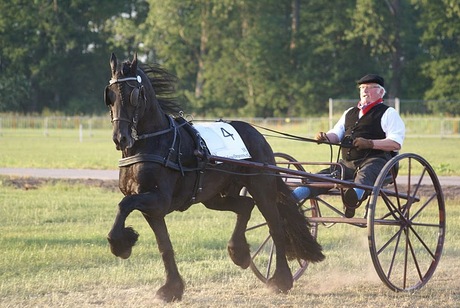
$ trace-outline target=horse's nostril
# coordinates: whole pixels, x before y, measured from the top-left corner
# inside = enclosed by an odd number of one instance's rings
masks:
[[[117,150],[121,150],[123,149],[130,148],[132,145],[130,137],[124,134],[114,134],[112,138],[114,143],[116,146]]]

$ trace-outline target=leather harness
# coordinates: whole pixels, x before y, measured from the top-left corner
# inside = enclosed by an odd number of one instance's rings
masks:
[[[208,159],[209,151],[199,132],[193,127],[193,125],[182,117],[179,117],[174,119],[168,115],[170,122],[170,129],[163,130],[161,133],[162,134],[172,131],[174,132],[174,137],[168,155],[164,156],[156,154],[138,154],[120,159],[118,166],[121,168],[130,166],[139,163],[151,162],[160,164],[168,168],[181,172],[182,176],[185,176],[185,172],[197,172],[197,177],[195,181],[194,188],[190,201],[190,205],[196,202],[197,196],[202,190],[202,183],[205,169],[209,161]],[[196,166],[192,167],[183,166],[179,155],[175,162],[171,158],[171,154],[174,152],[180,153],[180,141],[178,142],[178,128],[183,127],[188,134],[193,138],[196,148],[195,153],[199,153],[201,155],[195,155],[195,162]],[[152,134],[150,137],[161,135],[159,134]]]

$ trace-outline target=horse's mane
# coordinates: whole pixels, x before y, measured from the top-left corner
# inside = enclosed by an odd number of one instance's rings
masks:
[[[144,73],[148,77],[151,84],[154,89],[157,99],[161,107],[164,112],[169,114],[178,115],[182,112],[182,108],[178,102],[178,99],[176,91],[177,77],[161,67],[159,64],[140,64],[139,67]]]

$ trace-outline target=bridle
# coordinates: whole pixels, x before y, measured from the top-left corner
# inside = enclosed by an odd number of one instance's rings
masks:
[[[110,112],[111,118],[111,122],[123,121],[131,124],[131,135],[134,140],[144,139],[143,135],[139,136],[137,133],[137,126],[139,118],[139,111],[140,107],[139,100],[143,100],[145,104],[146,99],[143,85],[141,76],[137,75],[136,77],[128,77],[116,79],[113,78],[109,80],[109,84],[106,88],[105,95],[107,92],[107,88],[115,84],[118,84],[119,92],[123,93],[122,89],[122,85],[124,82],[135,81],[137,82],[137,86],[132,86],[131,84],[127,83],[131,88],[133,88],[130,94],[129,101],[130,104],[135,107],[133,118],[129,119],[121,116],[119,117],[113,117],[113,112],[111,108]],[[121,95],[122,105],[124,105],[124,95]],[[107,101],[107,97],[105,97],[106,104],[109,105]]]
[[[145,105],[146,99],[144,89],[141,76],[137,75],[136,77],[129,77],[117,79],[110,79],[109,84],[106,88],[105,95],[107,92],[107,88],[115,84],[118,84],[120,93],[122,93],[122,88],[121,86],[123,82],[133,81],[137,81],[138,86],[132,86],[128,83],[129,86],[133,88],[130,95],[130,104],[136,108],[133,116],[132,120],[124,117],[113,117],[112,109],[110,110],[111,120],[112,123],[118,121],[123,121],[131,124],[131,134],[132,138],[136,141],[164,134],[174,130],[174,143],[177,136],[177,128],[183,125],[177,126],[171,116],[167,116],[170,124],[168,128],[160,131],[139,135],[138,136],[137,130],[137,126],[139,118],[139,108],[140,110],[139,98],[144,101]],[[121,96],[123,106],[124,100],[124,96]],[[105,97],[106,105],[107,103],[107,98]]]
[[[164,158],[156,154],[142,154],[138,153],[120,160],[119,166],[121,167],[145,161],[155,162],[164,164],[166,166],[173,166],[174,169],[181,171],[182,175],[184,174],[184,169],[180,160],[180,156],[181,140],[179,132],[179,128],[189,123],[184,120],[181,124],[177,124],[175,119],[170,115],[165,115],[168,120],[169,124],[168,128],[155,132],[138,135],[137,130],[137,126],[139,118],[139,96],[144,102],[144,106],[147,101],[142,83],[142,79],[139,75],[136,77],[129,77],[117,79],[111,79],[108,86],[106,88],[105,95],[107,95],[107,91],[109,87],[115,84],[118,84],[119,92],[123,94],[122,84],[123,82],[136,81],[138,85],[134,87],[128,83],[129,86],[133,88],[130,95],[130,104],[135,107],[134,115],[132,120],[122,117],[113,117],[113,112],[111,108],[111,122],[122,121],[131,124],[131,136],[136,141],[173,132],[171,143],[168,149],[168,153]],[[179,157],[177,159],[177,163],[172,163],[171,160],[172,154],[177,151],[179,153]],[[124,105],[124,95],[121,95],[121,104]],[[107,105],[111,105],[111,102],[107,102],[107,97],[104,98]],[[183,119],[183,115],[180,111],[180,118]]]

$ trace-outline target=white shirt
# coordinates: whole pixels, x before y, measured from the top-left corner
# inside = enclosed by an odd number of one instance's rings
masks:
[[[394,141],[398,143],[402,147],[403,142],[405,137],[405,125],[398,113],[393,107],[389,107],[382,116],[381,121],[381,129],[385,132],[386,138]],[[354,107],[351,107],[344,112],[341,117],[331,130],[328,131],[328,133],[333,133],[338,136],[339,140],[343,139],[345,132],[345,115]],[[362,113],[360,110],[359,117],[360,118],[362,117]]]

